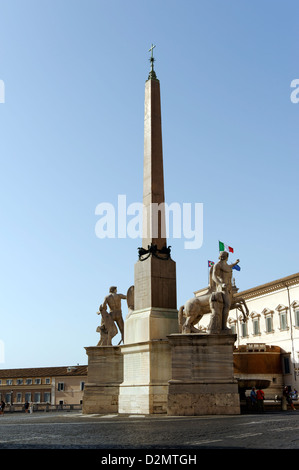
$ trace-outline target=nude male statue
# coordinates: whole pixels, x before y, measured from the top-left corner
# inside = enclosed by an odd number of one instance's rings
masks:
[[[124,324],[122,316],[121,304],[121,300],[127,298],[125,295],[117,293],[117,287],[113,286],[109,288],[109,294],[106,296],[102,305],[103,309],[106,309],[108,304],[110,310],[109,314],[112,318],[114,322],[115,321],[116,322],[121,334],[121,341],[125,340],[124,339]]]
[[[223,305],[222,312],[221,326],[222,330],[227,330],[227,320],[232,302],[233,298],[232,281],[232,268],[239,263],[239,259],[234,263],[229,265],[227,262],[229,254],[224,251],[219,254],[219,261],[213,266],[212,275],[212,279],[216,286],[216,291],[215,300],[217,300],[217,293],[221,293]]]

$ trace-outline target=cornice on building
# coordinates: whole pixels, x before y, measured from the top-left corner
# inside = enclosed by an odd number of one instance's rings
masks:
[[[245,299],[248,299],[261,296],[270,293],[289,287],[291,287],[295,285],[299,285],[299,273],[296,273],[289,276],[260,285],[237,293],[234,297],[241,297]]]
[[[282,278],[245,290],[239,292],[234,295],[237,298],[243,297],[241,298],[248,299],[258,297],[267,294],[290,287],[297,285],[299,285],[299,273],[296,273],[289,276]],[[208,287],[205,287],[194,292],[195,296],[198,296],[204,294],[208,291]]]

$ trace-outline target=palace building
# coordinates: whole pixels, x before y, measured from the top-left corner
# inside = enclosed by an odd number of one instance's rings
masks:
[[[258,353],[274,350],[280,349],[282,377],[284,384],[298,390],[299,374],[299,272],[289,276],[279,279],[236,293],[235,297],[244,299],[250,312],[245,322],[242,314],[238,309],[232,309],[229,314],[228,325],[237,336],[235,346],[237,350]],[[208,324],[210,315],[206,315],[200,322],[198,326],[204,332]],[[195,296],[200,296],[206,292],[207,288],[195,291]]]

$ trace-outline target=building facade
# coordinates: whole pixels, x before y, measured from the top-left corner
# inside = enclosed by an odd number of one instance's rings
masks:
[[[21,407],[27,402],[35,404],[64,405],[77,405],[82,404],[84,386],[87,376],[87,366],[78,366],[60,367],[26,368],[22,369],[0,369],[0,399],[8,404]]]
[[[292,275],[236,293],[236,297],[245,299],[249,312],[247,321],[245,322],[240,311],[236,309],[231,310],[228,319],[228,324],[232,330],[237,336],[235,347],[244,350],[244,346],[250,351],[262,352],[263,347],[268,346],[275,346],[280,348],[281,354],[283,380],[284,384],[289,386],[293,389],[298,390],[299,383],[299,272]],[[205,330],[208,325],[210,315],[206,315],[200,322],[198,327]],[[202,294],[208,289],[203,289],[195,292],[196,297]]]

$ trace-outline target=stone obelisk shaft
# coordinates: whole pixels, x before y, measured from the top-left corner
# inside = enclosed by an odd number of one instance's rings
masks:
[[[161,109],[160,96],[160,82],[156,79],[148,79],[145,85],[144,133],[144,168],[143,191],[143,236],[142,245],[146,250],[151,244],[156,245],[159,250],[166,246],[165,211],[163,205],[165,201],[164,190],[163,156],[162,143]]]
[[[169,256],[168,260],[159,250],[167,247],[165,224],[163,159],[162,142],[161,109],[160,96],[160,84],[157,78],[149,78],[145,84],[144,134],[144,162],[143,185],[143,235],[142,246],[145,250],[156,245],[157,251],[138,261],[135,265],[135,276],[134,284],[135,288],[134,301],[134,307],[136,311],[149,308],[176,309],[176,264]]]

